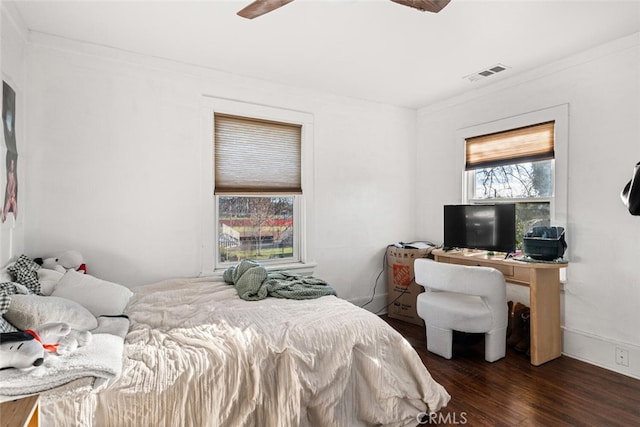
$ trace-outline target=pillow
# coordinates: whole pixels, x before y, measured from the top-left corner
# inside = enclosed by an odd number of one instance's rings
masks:
[[[41,295],[51,295],[56,286],[59,281],[63,276],[63,273],[58,271],[49,269],[42,268],[37,272],[38,276],[38,280],[41,286]]]
[[[133,294],[129,289],[121,285],[103,280],[90,275],[81,273],[74,270],[68,270],[60,280],[53,291],[52,296],[64,297],[74,301],[86,307],[94,316],[107,315],[118,315],[122,314],[129,300]]]
[[[36,328],[44,324],[52,322],[67,322],[72,328],[82,330],[90,330],[97,327],[97,319],[85,308],[73,301],[63,298],[49,296],[29,295],[21,295],[17,294],[11,296],[11,302],[8,310],[4,315],[5,319],[18,328],[23,330]]]

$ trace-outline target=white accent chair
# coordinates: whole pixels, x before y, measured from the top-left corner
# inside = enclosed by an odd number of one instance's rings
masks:
[[[415,281],[426,289],[417,298],[417,312],[426,324],[427,350],[448,359],[452,358],[453,331],[472,333],[485,333],[485,360],[491,363],[504,357],[506,352],[506,331],[508,320],[508,308],[506,300],[506,284],[501,272],[491,267],[469,266],[437,262],[427,259],[416,259],[414,263]]]

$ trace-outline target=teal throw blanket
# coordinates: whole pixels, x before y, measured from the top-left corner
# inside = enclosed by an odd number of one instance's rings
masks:
[[[308,276],[303,276],[287,272],[278,272],[268,273],[266,269],[255,261],[243,260],[236,266],[227,268],[223,275],[224,281],[235,286],[240,298],[250,301],[261,300],[269,296],[271,297],[302,300],[316,298],[329,295],[337,295],[335,290],[323,280]]]

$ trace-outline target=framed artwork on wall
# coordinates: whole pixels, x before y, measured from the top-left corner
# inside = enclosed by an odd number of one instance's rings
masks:
[[[18,162],[18,157],[15,127],[16,103],[16,93],[7,82],[3,81],[3,91],[2,112],[3,132],[6,149],[6,178],[5,193],[0,213],[0,220],[4,223],[9,216],[13,216],[14,224],[17,217],[18,207],[18,176],[17,172]]]

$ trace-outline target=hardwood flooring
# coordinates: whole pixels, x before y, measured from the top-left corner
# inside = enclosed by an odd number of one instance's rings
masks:
[[[434,379],[444,386],[452,397],[447,407],[442,410],[437,423],[426,423],[432,425],[503,426],[507,427],[524,426],[548,427],[563,426],[640,426],[640,381],[578,360],[563,356],[537,367],[530,364],[526,356],[509,348],[505,358],[491,364],[484,360],[484,341],[472,343],[454,343],[453,358],[448,360],[426,351],[425,328],[382,315],[383,319],[402,334],[416,350]]]

